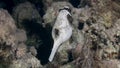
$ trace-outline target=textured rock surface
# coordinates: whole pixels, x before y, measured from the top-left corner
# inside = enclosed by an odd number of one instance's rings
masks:
[[[10,68],[41,68],[42,66],[40,64],[39,60],[32,55],[28,53],[20,59],[16,60],[13,60],[11,66],[10,64]]]
[[[44,10],[46,10],[50,8],[47,8],[51,6],[53,2],[58,2],[62,1],[60,2],[65,1],[70,1],[68,0],[43,0],[44,8]]]
[[[27,39],[26,34],[24,30],[21,30],[16,27],[15,22],[8,12],[6,10],[2,9],[0,9],[0,32],[1,30],[0,37],[0,54],[1,60],[0,62],[2,66],[8,66],[9,64],[10,68],[28,68],[33,67],[31,68],[41,67],[40,62],[37,58],[30,53],[30,55],[27,51],[27,48],[25,44],[25,42]]]
[[[23,25],[21,25],[25,20],[32,21],[33,20],[37,22],[35,23],[41,23],[41,17],[39,13],[33,4],[29,2],[24,2],[26,3],[22,3],[18,5],[18,6],[14,8],[13,12],[13,16],[15,19],[17,23],[17,26],[21,27]]]
[[[13,51],[14,52],[15,51],[17,42],[15,35],[17,28],[16,28],[14,20],[12,18],[8,13],[8,12],[2,9],[0,9],[0,32],[1,30],[0,37],[0,54],[1,60],[0,58],[1,62],[0,61],[1,65],[3,62],[3,65],[5,61],[6,62],[10,63],[12,59],[12,55],[14,55]],[[11,57],[11,59],[8,58]]]

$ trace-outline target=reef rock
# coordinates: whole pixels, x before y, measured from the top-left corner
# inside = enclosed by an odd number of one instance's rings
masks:
[[[33,4],[29,2],[25,2],[23,3],[22,3],[15,7],[13,11],[13,17],[15,18],[17,25],[17,26],[21,27],[23,25],[21,25],[24,21],[28,20],[26,21],[35,21],[37,23],[41,24],[41,17],[39,13],[35,7],[34,4]]]
[[[16,27],[15,22],[8,12],[6,10],[2,9],[0,9],[0,32],[1,30],[0,37],[0,55],[1,59],[0,63],[2,68],[5,67],[10,66],[10,68],[28,68],[33,67],[31,68],[41,67],[40,61],[33,55],[30,52],[30,55],[27,51],[27,47],[25,43],[25,42],[27,39],[25,31],[21,30]]]
[[[59,2],[62,1],[60,2],[64,1],[68,2],[70,0],[43,0],[44,8],[44,10],[46,10],[51,6],[53,2]]]

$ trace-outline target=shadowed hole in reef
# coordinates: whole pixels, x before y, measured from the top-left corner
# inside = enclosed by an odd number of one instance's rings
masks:
[[[68,53],[68,62],[74,61],[73,60],[72,51],[71,49]]]
[[[90,8],[92,6],[91,3],[91,1],[89,0],[69,0],[69,1],[74,7],[79,8],[85,7],[87,4]]]
[[[40,41],[41,39],[42,44],[39,44],[39,47],[35,49],[37,49],[37,56],[36,57],[40,60],[42,65],[44,65],[48,63],[48,58],[50,54],[52,46],[53,41],[51,35],[51,29],[43,28],[42,25],[41,26],[38,22],[37,24],[35,20],[32,21],[24,20],[25,21],[21,24],[24,25],[25,28],[27,32],[27,36],[29,36],[29,37],[33,35],[36,36]],[[29,46],[28,44],[27,46]],[[35,46],[34,44],[33,46]]]
[[[81,0],[69,0],[69,1],[74,7],[78,8],[79,5]]]
[[[43,17],[45,13],[43,9],[43,3],[39,2],[41,3],[36,3],[35,5],[41,16],[42,17]]]
[[[81,30],[84,28],[84,23],[80,22],[78,24],[78,29]]]
[[[41,16],[42,18],[45,13],[44,10],[44,6],[42,0],[38,0],[34,1],[35,0],[29,0],[32,4],[33,2],[36,8],[39,12]]]
[[[12,11],[12,10],[15,5],[13,1],[13,0],[8,1],[10,0],[0,0],[0,8],[2,8],[8,10],[8,11],[11,15]]]

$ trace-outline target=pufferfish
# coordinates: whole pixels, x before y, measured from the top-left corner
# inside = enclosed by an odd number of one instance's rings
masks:
[[[71,24],[73,19],[72,20],[71,12],[70,8],[67,6],[63,7],[65,8],[59,10],[59,13],[57,17],[54,25],[52,29],[52,37],[54,41],[53,47],[51,53],[49,57],[49,61],[52,62],[53,59],[57,50],[61,44],[68,40],[69,40],[72,35],[72,31],[73,29]]]

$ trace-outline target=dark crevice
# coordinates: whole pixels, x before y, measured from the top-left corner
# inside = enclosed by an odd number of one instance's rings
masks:
[[[43,7],[44,7],[42,2],[38,3],[35,4],[35,5],[41,16],[42,18],[45,13],[45,10],[44,12]]]
[[[74,7],[78,8],[78,7],[80,4],[80,0],[69,0],[69,1]]]
[[[72,50],[68,52],[68,58],[69,58],[68,62],[69,62],[73,61]]]
[[[84,28],[84,23],[79,22],[78,25],[78,29],[81,30]]]
[[[81,8],[86,6],[86,5],[90,7],[92,6],[90,0],[69,0],[70,3],[76,8]]]
[[[42,44],[39,44],[39,43],[35,45],[32,46],[34,46],[38,45],[38,48],[35,49],[37,49],[37,53],[38,53],[36,57],[40,60],[42,65],[49,63],[48,62],[48,58],[50,54],[52,46],[53,41],[51,35],[51,30],[47,30],[47,28],[43,28],[42,25],[41,25],[35,22],[37,21],[34,20],[32,21],[24,20],[23,24],[25,28],[25,29],[27,32],[27,36],[31,37],[32,36],[34,35],[38,40],[41,40]]]
[[[0,8],[2,8],[8,10],[8,11],[11,15],[12,11],[12,10],[15,5],[13,1],[14,0],[7,1],[9,0],[1,0],[0,3]]]
[[[33,0],[29,0],[32,4],[33,2],[36,8],[39,12],[41,16],[42,18],[45,13],[44,8],[43,10],[44,6],[42,0],[35,1]]]

